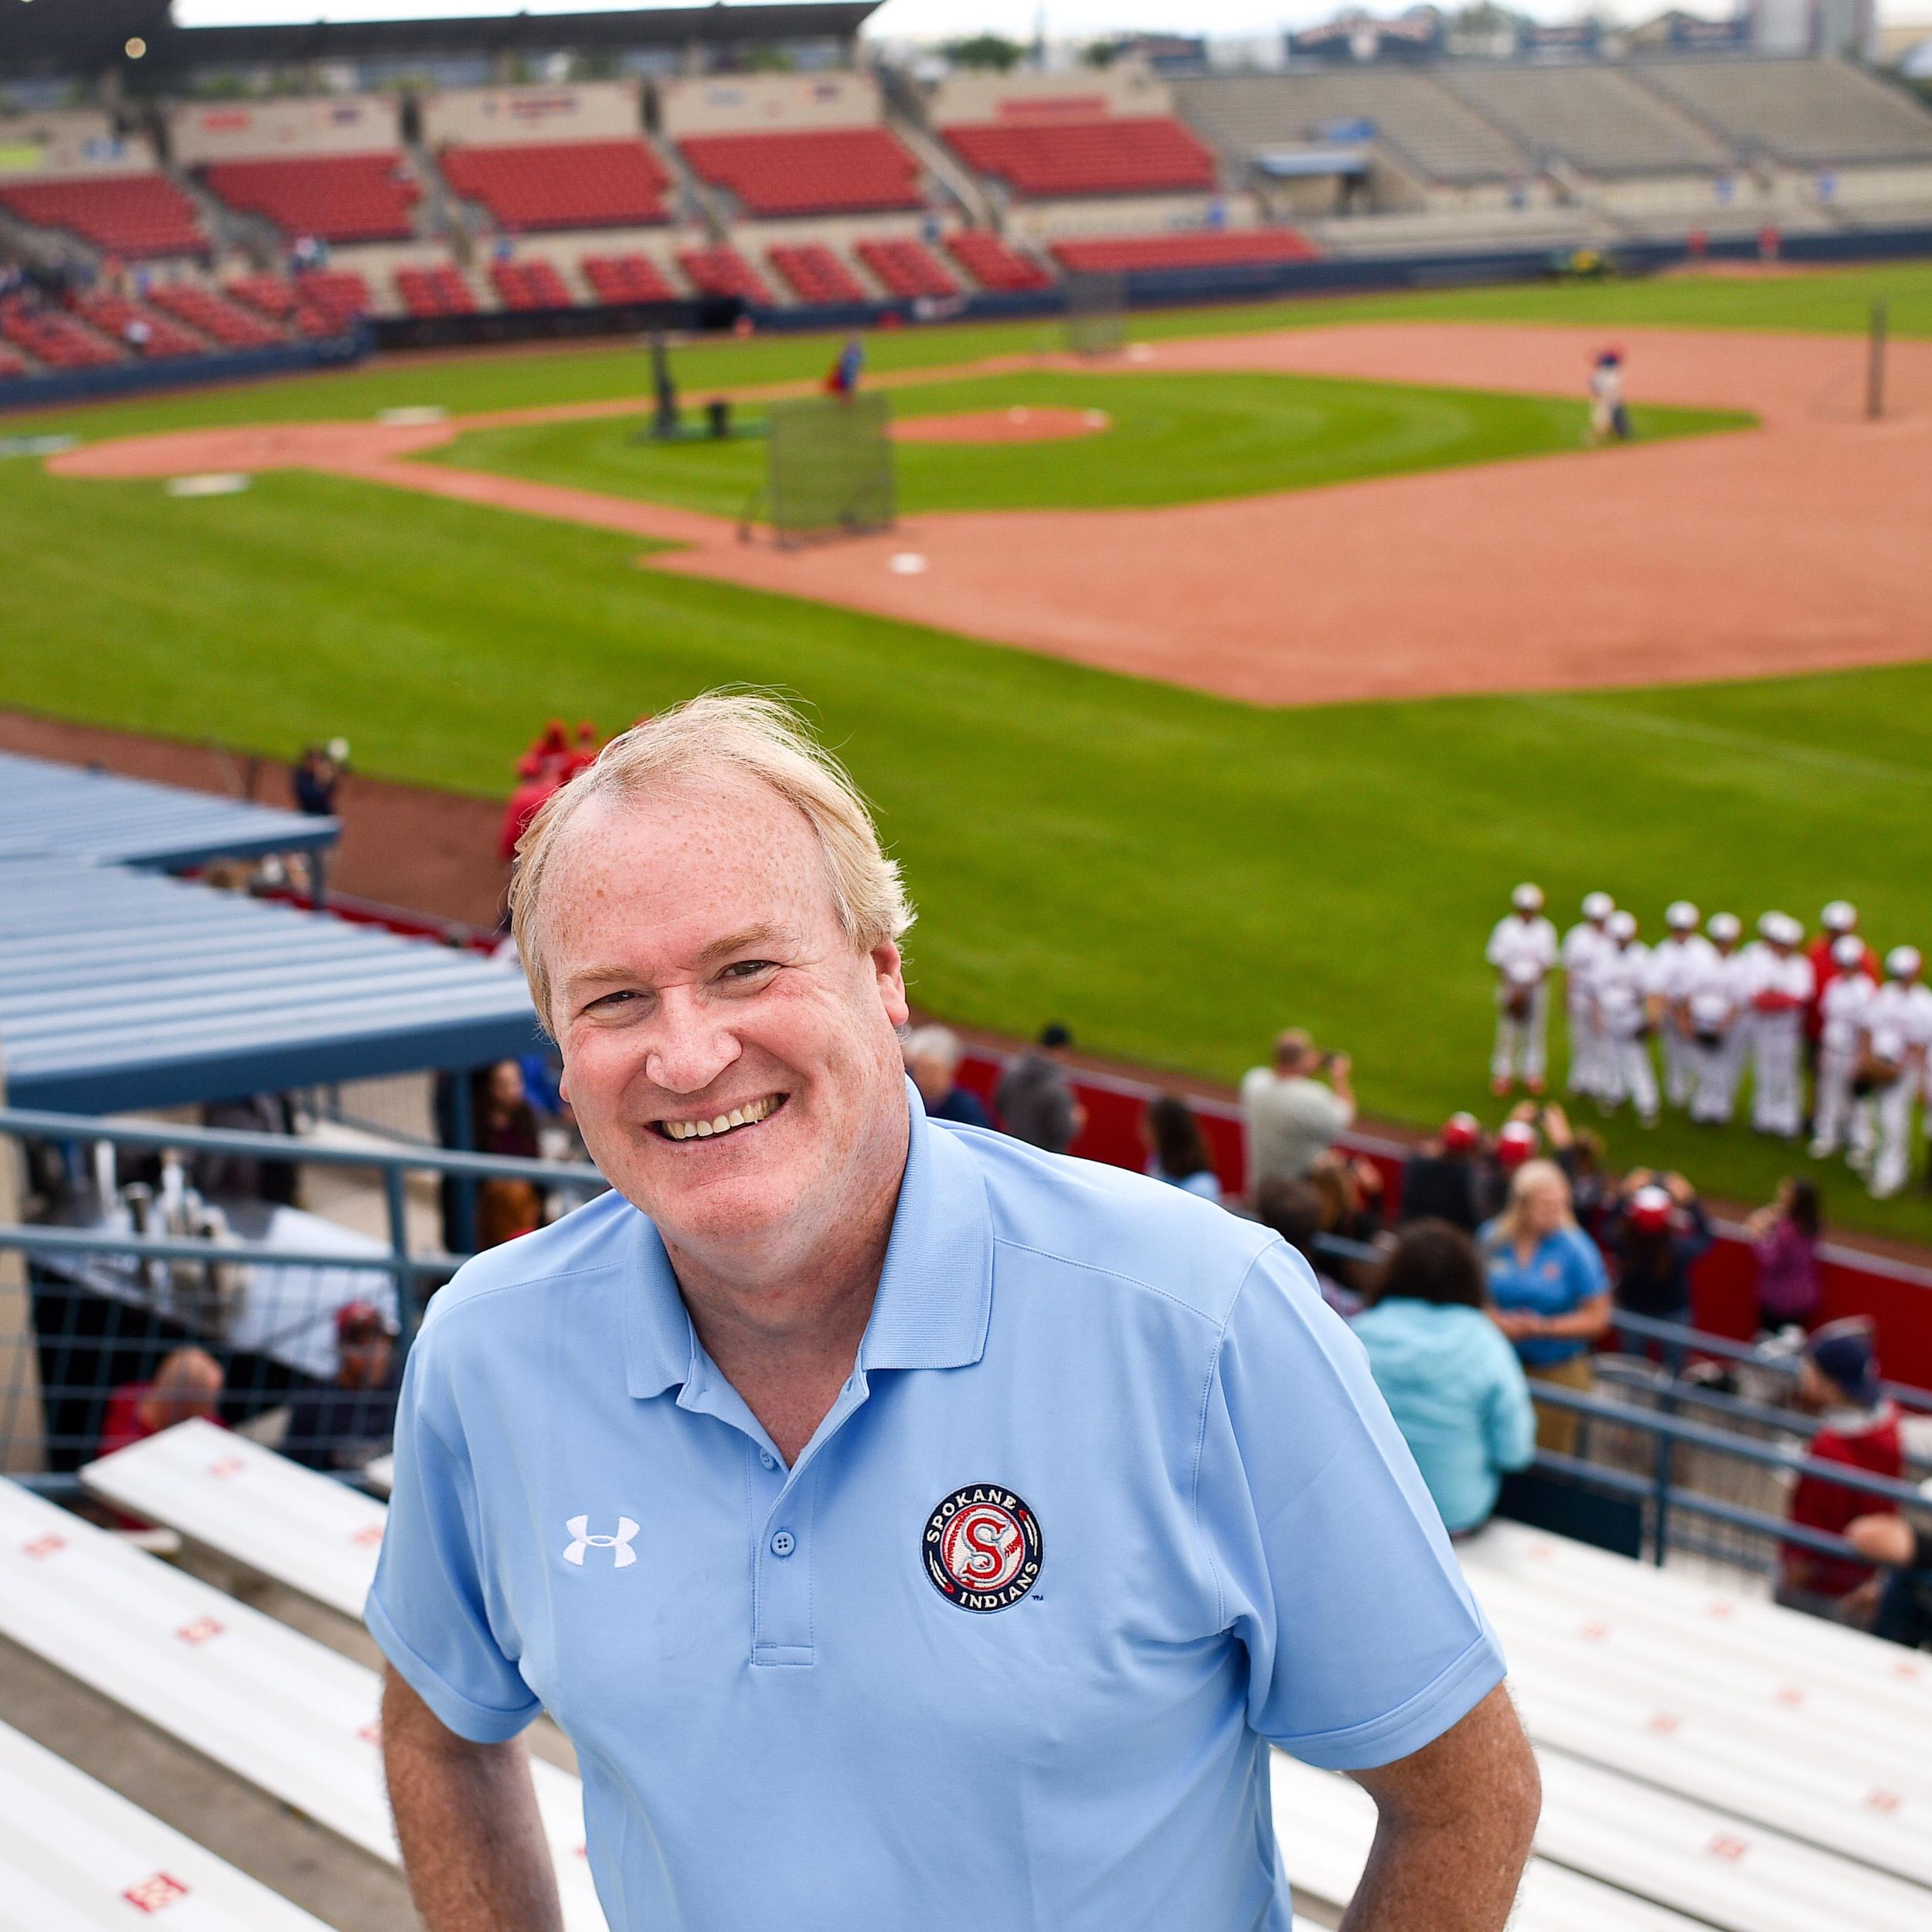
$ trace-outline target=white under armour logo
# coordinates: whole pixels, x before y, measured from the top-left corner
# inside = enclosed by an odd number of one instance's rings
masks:
[[[621,1569],[634,1563],[638,1558],[631,1545],[639,1532],[639,1525],[627,1517],[619,1516],[616,1535],[589,1534],[587,1515],[580,1515],[567,1520],[566,1526],[573,1539],[563,1553],[565,1561],[581,1567],[588,1547],[613,1549],[614,1567]]]

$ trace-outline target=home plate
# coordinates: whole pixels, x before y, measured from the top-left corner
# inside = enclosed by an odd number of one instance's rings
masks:
[[[169,478],[165,484],[166,492],[171,496],[182,498],[213,497],[243,492],[250,487],[250,478],[247,474],[230,472],[193,474]]]
[[[443,406],[427,405],[386,408],[379,412],[376,420],[381,424],[396,427],[420,426],[440,423],[447,420],[447,412]]]
[[[896,574],[912,575],[924,573],[928,566],[928,560],[923,554],[910,552],[900,552],[892,554],[888,560],[888,569]]]

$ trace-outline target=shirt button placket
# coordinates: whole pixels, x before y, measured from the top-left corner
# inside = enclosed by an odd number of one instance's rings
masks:
[[[809,1468],[793,1477],[766,1451],[760,1451],[753,1487],[760,1502],[755,1518],[753,1664],[758,1666],[809,1665],[815,1662],[811,1611],[810,1532],[816,1473]]]

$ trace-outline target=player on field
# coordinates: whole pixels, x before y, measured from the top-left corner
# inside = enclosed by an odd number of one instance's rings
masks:
[[[1567,1083],[1570,1091],[1600,1097],[1606,1087],[1606,1048],[1595,998],[1595,981],[1598,967],[1613,949],[1605,927],[1616,907],[1610,893],[1594,890],[1581,902],[1584,918],[1564,936],[1560,954],[1566,979],[1566,1002],[1570,1042],[1570,1066]]]
[[[1835,950],[1840,938],[1857,936],[1858,910],[1847,900],[1835,900],[1821,909],[1821,931],[1805,947],[1805,956],[1813,968],[1815,994],[1806,1015],[1806,1039],[1815,1057],[1820,1050],[1824,1025],[1823,1000],[1828,987],[1843,969],[1835,961]],[[1883,976],[1879,956],[1869,944],[1859,938],[1860,971],[1876,985]]]
[[[1833,971],[1818,1002],[1821,1021],[1811,1157],[1821,1160],[1834,1156],[1852,1124],[1854,1081],[1858,1073],[1865,1010],[1876,988],[1876,980],[1864,970],[1865,943],[1852,933],[1841,933],[1832,944],[1830,961]]]
[[[1695,1077],[1686,1008],[1689,998],[1713,954],[1713,947],[1699,930],[1702,917],[1695,904],[1682,899],[1671,903],[1665,913],[1667,935],[1651,951],[1654,990],[1662,1002],[1660,1030],[1663,1052],[1665,1098],[1672,1107],[1685,1108],[1692,1099]]]
[[[1534,883],[1517,886],[1512,895],[1512,911],[1498,923],[1490,937],[1485,957],[1496,972],[1497,1023],[1491,1068],[1492,1091],[1500,1097],[1510,1093],[1519,1075],[1529,1094],[1539,1096],[1544,1090],[1546,1050],[1548,976],[1558,961],[1558,939],[1554,927],[1544,914],[1544,894]]]
[[[1658,1115],[1658,1095],[1649,1045],[1662,1002],[1653,988],[1651,954],[1638,937],[1638,923],[1633,913],[1621,909],[1611,915],[1607,930],[1614,946],[1597,972],[1597,999],[1608,1051],[1607,1082],[1602,1097],[1604,1106],[1612,1110],[1629,1098],[1643,1127],[1654,1126]]]
[[[1760,944],[1753,950],[1751,996],[1753,1087],[1751,1123],[1755,1131],[1789,1139],[1798,1136],[1803,1125],[1802,1052],[1803,1015],[1815,991],[1809,961],[1797,950],[1804,935],[1798,920],[1775,910],[1764,914],[1760,922]]]
[[[1910,1167],[1913,1107],[1921,1083],[1932,1039],[1932,993],[1921,983],[1922,958],[1916,948],[1903,945],[1890,951],[1885,960],[1886,981],[1872,994],[1864,1009],[1859,1080],[1866,1086],[1876,1119],[1877,1148],[1869,1189],[1875,1199],[1890,1198],[1903,1189]]]
[[[1732,1118],[1750,1035],[1749,966],[1738,947],[1742,925],[1734,913],[1720,912],[1712,916],[1705,930],[1712,947],[1687,995],[1685,1005],[1694,1077],[1690,1113],[1692,1120],[1703,1124],[1727,1124]]]

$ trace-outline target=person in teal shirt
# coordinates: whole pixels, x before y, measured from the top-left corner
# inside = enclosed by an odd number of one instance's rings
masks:
[[[1512,1343],[1529,1376],[1587,1392],[1592,1386],[1589,1357],[1592,1342],[1607,1331],[1612,1318],[1610,1285],[1601,1253],[1574,1221],[1569,1180],[1554,1162],[1532,1159],[1516,1169],[1503,1212],[1481,1229],[1478,1242],[1484,1260],[1494,1321]],[[1576,1414],[1551,1406],[1539,1413],[1538,1446],[1573,1454],[1577,1431]]]
[[[1485,1308],[1483,1264],[1468,1236],[1446,1221],[1423,1218],[1403,1229],[1383,1274],[1374,1302],[1352,1324],[1374,1376],[1449,1531],[1461,1534],[1479,1527],[1495,1509],[1502,1472],[1526,1468],[1534,1457],[1536,1421],[1522,1369],[1513,1349]]]

